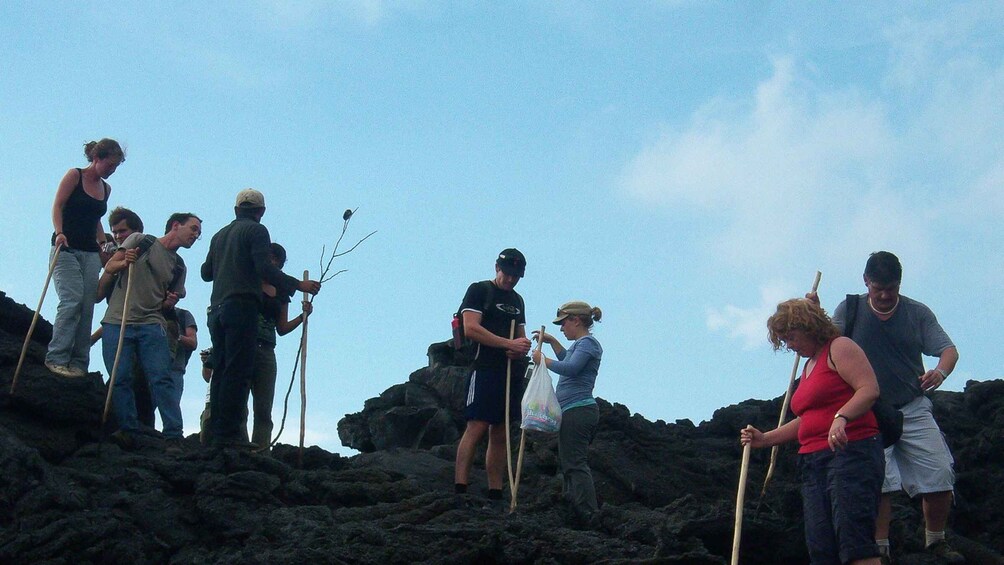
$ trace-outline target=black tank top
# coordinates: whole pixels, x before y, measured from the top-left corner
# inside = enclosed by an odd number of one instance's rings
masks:
[[[104,188],[104,198],[100,200],[95,199],[85,192],[82,179],[82,170],[77,168],[79,176],[78,183],[68,198],[62,210],[62,220],[63,232],[66,237],[68,247],[79,250],[97,252],[100,248],[96,240],[96,226],[107,210],[107,201],[110,189],[107,183],[102,179],[102,184]],[[51,244],[55,243],[56,234],[52,233]]]

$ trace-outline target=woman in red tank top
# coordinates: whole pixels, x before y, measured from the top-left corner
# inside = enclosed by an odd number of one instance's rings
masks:
[[[840,336],[840,331],[819,306],[807,300],[793,299],[779,304],[775,313],[768,321],[769,338],[775,350],[785,347],[807,359],[801,380],[790,402],[796,418],[780,427],[765,433],[751,427],[741,431],[741,442],[756,448],[767,447],[798,440],[802,478],[802,491],[806,541],[812,563],[847,563],[863,565],[880,565],[879,552],[874,540],[874,528],[884,471],[884,457],[876,420],[870,408],[880,394],[874,372],[863,351],[850,339]]]

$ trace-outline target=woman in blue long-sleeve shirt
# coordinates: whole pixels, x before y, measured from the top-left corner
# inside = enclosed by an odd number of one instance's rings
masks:
[[[572,343],[566,350],[553,335],[534,331],[536,338],[551,346],[557,359],[550,359],[534,349],[533,358],[534,363],[544,362],[547,368],[560,376],[555,392],[562,411],[562,421],[559,433],[559,459],[564,479],[564,495],[581,521],[588,524],[598,510],[595,490],[587,458],[587,449],[593,438],[598,424],[599,413],[593,391],[602,355],[602,347],[591,333],[593,322],[601,320],[602,310],[580,301],[572,301],[561,306],[553,323],[560,326],[561,331]]]

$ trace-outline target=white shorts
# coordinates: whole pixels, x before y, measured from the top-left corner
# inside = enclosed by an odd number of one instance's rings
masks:
[[[899,409],[904,413],[903,433],[901,439],[895,444],[885,450],[886,468],[882,492],[887,493],[903,490],[912,498],[919,494],[953,491],[955,476],[953,468],[954,460],[941,431],[933,417],[931,400],[922,395]]]

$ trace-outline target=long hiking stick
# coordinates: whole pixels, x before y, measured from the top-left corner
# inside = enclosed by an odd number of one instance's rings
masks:
[[[777,427],[782,426],[785,421],[792,393],[792,390],[799,366],[801,360],[800,355],[796,354],[787,389],[783,401],[778,421]],[[771,448],[770,463],[764,481],[757,507],[758,510],[774,473],[779,446],[776,445]],[[811,292],[816,292],[821,278],[821,272],[817,271],[813,283]]]
[[[132,277],[134,263],[129,263],[128,269],[126,289],[126,293],[123,301],[122,316],[120,327],[120,332],[113,364],[108,384],[108,389],[101,422],[103,431],[106,423],[110,408],[117,371],[119,364],[125,336],[127,325],[129,301],[131,292]]]
[[[517,505],[517,495],[519,487],[525,444],[526,430],[521,428],[521,433],[519,450],[517,460],[517,464],[515,476],[514,487],[511,493],[511,503],[509,512],[512,513],[515,509]],[[547,326],[542,326],[540,332],[541,339],[539,339],[537,349],[541,352],[543,343],[542,338]],[[543,357],[540,361],[543,362]]]
[[[512,466],[512,458],[510,424],[510,401],[511,379],[512,360],[507,357],[507,368],[505,394],[505,427],[507,462],[507,469],[510,492],[514,490],[514,476]],[[514,339],[516,322],[514,318],[511,322],[509,336],[510,340]]]
[[[736,505],[733,545],[731,565],[738,565],[741,536],[745,492],[751,447],[751,443],[747,443],[743,449]],[[748,425],[746,429],[750,429],[753,427]]]
[[[11,385],[10,394],[13,396],[18,378],[21,371],[28,347],[39,317],[41,308],[60,252],[63,246],[57,246],[50,264],[48,272],[38,304],[33,316],[32,321],[27,332],[16,369],[14,373]]]
[[[300,387],[301,396],[300,429],[298,459],[298,466],[302,467],[304,446],[305,430],[306,390],[306,386],[305,382],[306,376],[307,347],[308,325],[308,316],[303,317],[301,340]],[[303,270],[303,281],[309,280],[309,270]],[[308,293],[303,290],[303,300],[308,300]]]

